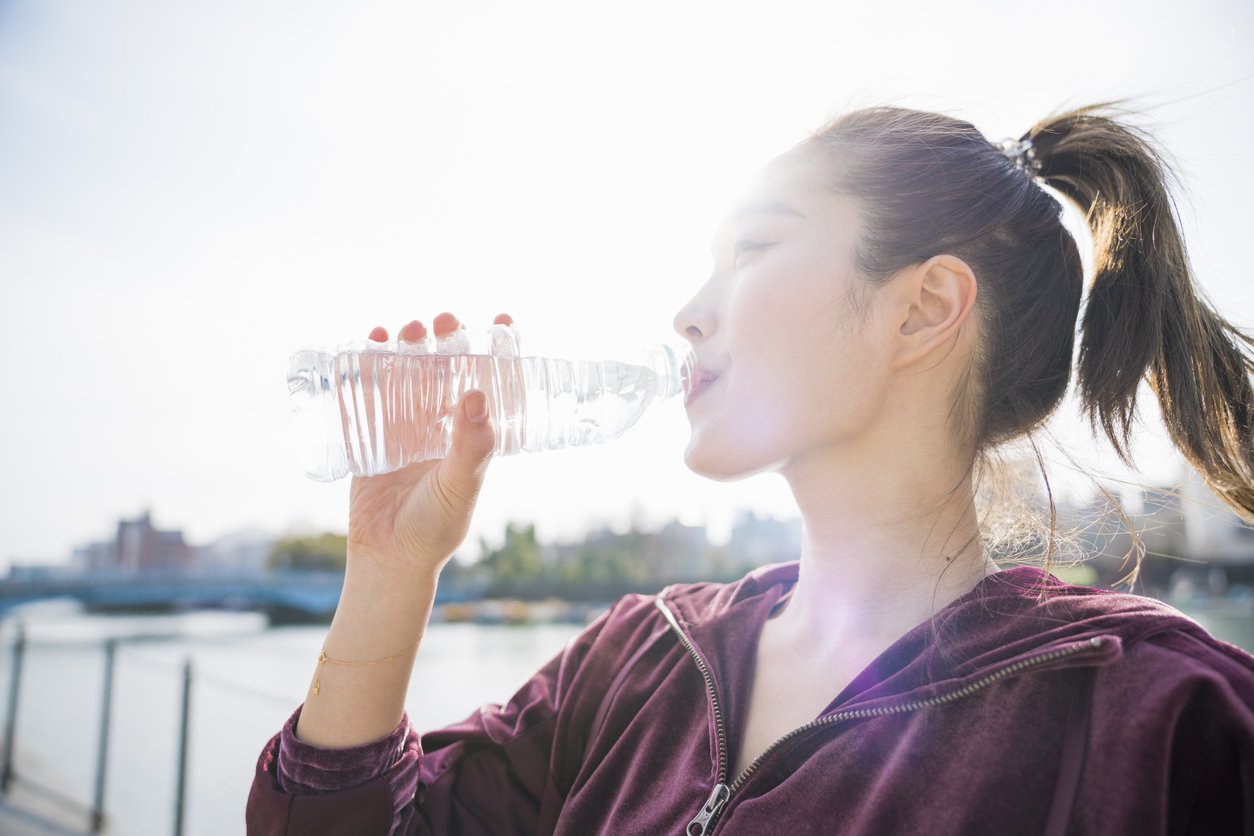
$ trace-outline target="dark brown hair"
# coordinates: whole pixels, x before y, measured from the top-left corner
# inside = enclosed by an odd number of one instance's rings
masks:
[[[936,254],[947,253],[963,259],[977,276],[978,349],[950,410],[954,433],[983,463],[998,444],[1032,434],[1064,398],[1069,382],[1084,280],[1079,249],[1062,222],[1062,205],[1037,182],[1047,185],[1079,206],[1093,235],[1093,280],[1083,314],[1077,373],[1079,398],[1095,429],[1100,427],[1123,460],[1130,463],[1129,438],[1135,416],[1138,384],[1145,379],[1158,397],[1165,425],[1176,445],[1216,493],[1245,520],[1254,522],[1254,392],[1251,388],[1254,340],[1217,314],[1196,289],[1168,185],[1171,170],[1147,133],[1130,125],[1116,102],[1066,111],[1040,121],[1019,139],[1031,141],[1040,169],[1035,180],[968,122],[942,115],[892,107],[874,107],[843,114],[804,142],[800,148],[828,152],[831,190],[850,197],[859,206],[863,229],[853,257],[871,287]]]

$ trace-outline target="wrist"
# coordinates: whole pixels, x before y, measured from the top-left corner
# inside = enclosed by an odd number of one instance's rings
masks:
[[[348,661],[358,661],[394,657],[405,651],[411,660],[425,633],[433,606],[434,590],[405,592],[394,587],[384,588],[355,584],[346,579],[345,587],[321,650],[330,658]]]
[[[394,553],[380,552],[369,548],[353,546],[350,542],[347,553],[346,578],[351,577],[359,578],[364,582],[388,586],[401,585],[412,588],[435,587],[440,571],[447,560],[430,560],[399,556]]]
[[[354,564],[351,559],[346,571],[340,603],[359,600],[368,601],[372,607],[401,606],[412,610],[414,605],[434,598],[438,585],[438,571],[402,570],[398,568],[363,562]]]

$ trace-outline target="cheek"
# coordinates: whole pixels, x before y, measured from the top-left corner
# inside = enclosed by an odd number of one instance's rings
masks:
[[[858,313],[850,308],[840,276],[799,272],[810,281],[747,284],[737,290],[728,309],[725,338],[732,357],[733,386],[751,386],[775,396],[756,406],[766,410],[773,402],[792,410],[797,400],[825,399],[832,388],[842,387],[844,376],[857,369],[855,359],[868,354],[862,320]],[[738,395],[752,395],[742,390]]]
[[[875,351],[861,316],[848,305],[842,276],[797,268],[769,283],[763,273],[738,285],[729,298],[721,335],[731,352],[731,372],[723,379],[723,387],[694,413],[692,437],[685,457],[692,470],[712,478],[733,479],[776,468],[795,455],[857,433],[874,410],[876,373]]]
[[[767,443],[796,427],[806,400],[820,382],[815,372],[818,356],[826,353],[814,327],[805,321],[813,316],[813,309],[807,309],[804,294],[766,290],[756,287],[742,294],[727,322],[727,343],[731,348],[731,368],[724,395],[728,409],[719,418],[734,426],[747,444]]]
[[[883,372],[879,349],[859,317],[833,310],[804,312],[792,327],[760,327],[749,354],[737,353],[717,421],[729,436],[738,439],[746,452],[755,456],[781,457],[858,433],[873,418],[882,394]],[[780,311],[764,303],[763,317]]]
[[[719,388],[710,390],[707,402],[694,405],[691,436],[685,458],[688,466],[696,472],[717,479],[732,479],[776,469],[794,455],[820,442],[825,434],[824,422],[834,417],[825,410],[816,410],[813,403],[817,387],[822,385],[802,357],[793,355],[790,345],[767,346],[758,343],[753,357],[740,355]]]

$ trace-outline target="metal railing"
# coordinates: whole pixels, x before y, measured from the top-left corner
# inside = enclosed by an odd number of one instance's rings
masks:
[[[107,639],[100,645],[104,659],[100,705],[100,722],[96,745],[92,799],[88,801],[73,796],[23,773],[18,762],[17,731],[25,664],[31,645],[24,625],[18,621],[9,659],[8,696],[0,757],[0,793],[7,797],[19,786],[60,810],[83,820],[89,833],[102,833],[107,826],[106,795],[111,728],[113,724],[115,671],[119,646],[125,642],[115,638]],[[160,669],[162,673],[181,675],[181,686],[179,694],[177,750],[171,833],[182,836],[185,831],[188,761],[192,741],[190,733],[194,689],[206,685],[226,690],[254,701],[260,700],[291,705],[290,698],[205,673],[196,674],[191,656],[185,656],[180,666],[134,658],[127,652],[128,661]]]

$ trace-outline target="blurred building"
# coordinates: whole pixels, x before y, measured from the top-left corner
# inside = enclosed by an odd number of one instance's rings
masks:
[[[771,517],[759,517],[751,511],[743,511],[737,516],[727,548],[734,557],[749,565],[756,566],[797,560],[800,556],[802,541],[802,520],[798,517],[782,520]]]
[[[193,562],[198,570],[206,570],[247,573],[263,571],[267,568],[268,559],[278,539],[273,535],[260,529],[247,529],[225,535],[204,546],[194,548]]]
[[[1142,493],[1142,509],[1136,520],[1137,531],[1148,555],[1184,556],[1191,554],[1182,498],[1182,492],[1179,488],[1155,487],[1146,489]]]
[[[666,556],[667,566],[660,568],[659,577],[700,578],[705,571],[706,555],[709,549],[706,527],[685,525],[677,520],[672,520],[654,534],[658,552]]]
[[[1219,500],[1196,472],[1189,468],[1180,490],[1182,513],[1189,557],[1213,563],[1235,565],[1254,565],[1254,529]]]
[[[187,568],[193,564],[193,549],[186,543],[180,530],[159,530],[152,525],[150,512],[146,511],[139,519],[119,520],[114,539],[90,544],[73,550],[73,563],[79,569],[89,571],[115,570],[130,571],[144,571]]]

